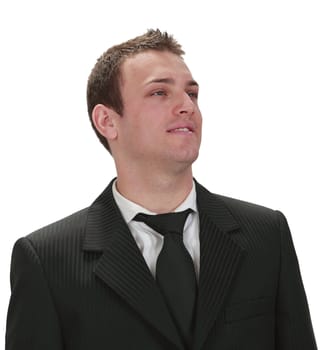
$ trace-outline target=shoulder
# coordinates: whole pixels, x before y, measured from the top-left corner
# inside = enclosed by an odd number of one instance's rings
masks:
[[[279,216],[280,212],[268,207],[255,203],[219,194],[213,193],[208,190],[201,185],[197,183],[197,193],[198,203],[201,203],[205,210],[210,212],[214,215],[218,215],[231,216],[238,222],[249,221],[265,221],[274,222],[279,221]]]
[[[258,217],[258,216],[263,217],[274,219],[276,218],[277,210],[264,206],[260,204],[251,202],[222,195],[218,194],[214,194],[217,200],[221,200],[232,213],[239,216]]]
[[[274,230],[279,229],[281,220],[285,219],[284,215],[279,211],[259,204],[246,201],[226,196],[215,194],[216,198],[224,203],[228,209],[235,219],[243,225],[257,227]]]
[[[231,197],[224,195],[212,193],[198,183],[197,185],[197,195],[198,201],[203,209],[216,223],[229,231],[235,228],[239,227],[250,234],[254,232],[262,232],[269,235],[273,233],[275,235],[276,231],[280,231],[280,224],[284,216],[277,210],[252,202]]]
[[[229,221],[235,223],[229,227],[235,227],[232,237],[234,241],[238,243],[242,247],[252,256],[256,254],[263,254],[267,257],[271,256],[272,252],[276,252],[278,254],[274,256],[278,258],[280,250],[284,231],[289,236],[289,231],[286,219],[280,211],[255,203],[218,194],[212,194],[213,200],[220,203],[220,208],[224,208],[224,215],[225,217],[227,212],[230,216]],[[217,217],[219,214],[217,211]]]
[[[37,230],[17,240],[13,248],[12,255],[11,272],[14,279],[21,278],[25,278],[34,279],[35,283],[38,283],[38,278],[46,278],[49,285],[62,285],[68,281],[83,280],[83,272],[82,263],[84,258],[83,241],[85,236],[87,217],[88,219],[89,208],[86,208]]]
[[[79,240],[84,236],[85,229],[89,208],[85,208],[68,216],[35,231],[27,235],[25,239],[29,241],[33,247],[37,250],[46,248],[48,246],[53,246],[65,244],[65,242],[70,242],[74,241]]]
[[[238,224],[241,230],[239,236],[234,236],[235,240],[239,239],[239,241],[247,251],[252,251],[259,247],[261,252],[265,251],[268,257],[271,251],[279,251],[281,242],[284,236],[290,237],[290,232],[287,221],[283,213],[277,210],[251,202],[220,195],[215,195],[218,200],[222,201]]]

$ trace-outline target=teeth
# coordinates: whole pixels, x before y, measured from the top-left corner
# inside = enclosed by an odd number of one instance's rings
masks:
[[[181,131],[186,132],[190,132],[190,130],[189,129],[185,127],[186,128],[178,128],[174,130],[177,131]]]

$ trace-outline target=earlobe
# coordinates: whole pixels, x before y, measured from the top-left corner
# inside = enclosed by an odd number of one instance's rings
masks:
[[[94,107],[92,114],[92,117],[93,123],[96,128],[100,134],[107,138],[109,140],[107,141],[112,140],[117,138],[116,119],[118,115],[114,110],[102,104],[99,104]]]

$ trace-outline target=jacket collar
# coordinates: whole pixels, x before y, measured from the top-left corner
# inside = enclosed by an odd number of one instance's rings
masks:
[[[167,310],[158,288],[113,198],[112,189],[113,180],[100,196],[95,201],[89,209],[83,246],[83,250],[104,252],[100,258],[95,270],[95,274],[132,306],[137,313],[179,348],[184,349],[181,340]],[[239,229],[239,225],[220,196],[211,193],[196,182],[197,202],[200,219],[200,274],[196,321],[194,349],[200,350],[205,341],[207,336],[222,308],[244,253],[243,249],[234,242],[230,234],[231,232]]]
[[[85,235],[83,245],[83,250],[98,251],[104,251],[110,238],[110,234],[117,231],[126,230],[127,226],[113,197],[112,186],[116,179],[115,177],[97,199],[92,204],[89,209]],[[201,185],[195,180],[197,199],[197,203],[200,215],[205,213],[205,216],[218,228],[222,231],[229,232],[239,229],[239,225],[219,195],[213,194]]]
[[[137,314],[164,336],[171,342],[175,344],[178,349],[183,349],[182,341],[172,320],[159,290],[152,275],[129,230],[113,198],[112,189],[113,180],[100,196],[96,200],[89,209],[85,236],[83,244],[83,250],[92,251],[103,251],[95,269],[96,276],[102,280],[134,309]]]
[[[221,196],[213,194],[197,183],[197,198],[200,220],[200,273],[198,297],[194,345],[194,349],[199,350],[203,345],[220,312],[222,311],[225,301],[237,272],[245,252],[232,238],[232,233],[237,232],[241,227],[223,200]]]

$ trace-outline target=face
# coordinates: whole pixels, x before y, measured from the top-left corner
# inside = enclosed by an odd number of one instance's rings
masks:
[[[149,164],[160,166],[190,166],[198,155],[201,139],[202,118],[198,105],[198,86],[184,62],[180,57],[169,52],[163,52],[150,50],[136,55],[127,59],[122,65],[121,70],[122,76],[121,87],[124,109],[123,116],[117,118],[117,131],[116,148],[119,154],[125,161],[136,162],[145,166]]]

